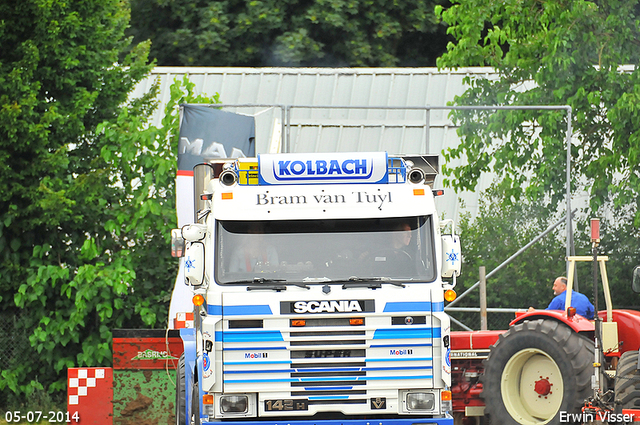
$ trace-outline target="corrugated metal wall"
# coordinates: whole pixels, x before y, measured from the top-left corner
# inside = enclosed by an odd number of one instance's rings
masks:
[[[445,110],[425,110],[429,106],[445,106],[466,89],[463,80],[466,76],[488,78],[495,76],[490,68],[472,68],[441,72],[433,68],[192,68],[156,67],[149,78],[139,85],[134,97],[147,91],[155,80],[159,80],[161,92],[160,105],[151,123],[159,127],[164,107],[170,96],[169,88],[175,78],[182,79],[186,74],[195,85],[197,94],[219,94],[223,104],[283,105],[270,107],[229,107],[224,110],[256,116],[256,150],[260,153],[280,149],[293,152],[312,152],[385,151],[394,154],[439,153],[444,149],[457,145],[459,140]],[[450,188],[444,197],[438,198],[438,206],[445,217],[458,219],[461,211],[458,197],[464,200],[465,210],[475,216],[479,196],[475,193],[455,194]],[[283,146],[279,147],[283,121],[290,123]],[[491,175],[482,178],[479,188],[484,189],[491,181]],[[314,109],[300,106],[318,106],[351,107]],[[436,180],[436,187],[442,187],[442,176]],[[376,109],[352,108],[372,105]],[[284,113],[285,105],[294,106]]]

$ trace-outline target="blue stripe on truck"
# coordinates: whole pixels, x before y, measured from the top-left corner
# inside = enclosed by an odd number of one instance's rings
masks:
[[[441,328],[424,328],[409,327],[405,328],[378,329],[374,331],[373,339],[397,339],[436,338],[440,338],[441,332]]]
[[[418,311],[423,312],[431,312],[431,302],[425,301],[419,302],[386,302],[383,312],[414,312]]]
[[[281,331],[272,331],[256,330],[254,331],[240,331],[232,332],[226,331],[222,332],[223,343],[238,342],[255,342],[278,341],[284,341]]]
[[[405,302],[387,302],[383,310],[385,312],[444,312],[444,302],[415,301],[407,301]]]
[[[227,305],[223,306],[209,305],[208,304],[207,309],[208,314],[214,315],[215,314],[220,315],[221,313],[226,316],[258,315],[274,315],[269,305]]]
[[[399,376],[380,376],[376,377],[366,376],[355,376],[333,377],[329,377],[323,378],[319,377],[301,378],[264,379],[258,379],[234,380],[226,379],[224,380],[225,384],[238,383],[258,383],[281,382],[321,382],[344,381],[362,381],[385,380],[403,380],[426,379],[433,379],[433,375],[403,376]]]

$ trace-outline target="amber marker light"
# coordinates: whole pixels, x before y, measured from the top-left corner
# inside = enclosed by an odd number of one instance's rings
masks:
[[[304,320],[299,320],[295,319],[291,321],[291,326],[297,327],[301,327],[306,326],[306,321]]]
[[[574,307],[571,307],[567,308],[567,317],[570,318],[574,317],[576,314],[576,308]]]
[[[425,190],[423,189],[413,189],[413,192],[414,196],[424,196],[425,194]]]
[[[441,392],[441,400],[444,401],[451,401],[452,399],[452,395],[451,391],[445,390]]]
[[[207,404],[212,405],[214,402],[214,396],[211,394],[207,394],[203,395],[203,404]]]
[[[221,193],[221,199],[224,200],[232,200],[233,198],[233,193],[231,192],[223,192],[225,193]]]
[[[364,325],[364,319],[362,318],[350,318],[349,321],[350,325],[358,326],[360,325]]]
[[[457,295],[455,291],[451,289],[445,290],[444,297],[447,302],[451,302],[454,301],[457,297]]]
[[[204,304],[205,300],[203,295],[197,294],[192,299],[193,304],[196,306],[201,306]]]

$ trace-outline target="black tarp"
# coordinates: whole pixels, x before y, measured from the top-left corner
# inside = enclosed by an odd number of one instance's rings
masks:
[[[209,106],[189,104],[182,104],[183,112],[180,127],[178,159],[178,170],[192,171],[194,166],[207,160],[218,158],[228,158],[240,156],[238,150],[245,156],[250,157],[255,156],[255,123],[253,117],[219,110]]]

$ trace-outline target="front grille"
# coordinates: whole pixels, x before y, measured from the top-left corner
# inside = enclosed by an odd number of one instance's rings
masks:
[[[348,349],[320,350],[314,349],[316,350],[308,350],[290,351],[290,359],[302,359],[309,358],[307,359],[320,358],[364,358],[366,355],[366,350],[362,349]]]
[[[259,393],[259,400],[303,400],[323,411],[340,410],[351,411],[349,405],[365,404],[371,409],[372,401],[382,397],[395,398],[399,388],[429,388],[433,386],[432,340],[439,337],[439,328],[431,328],[431,319],[412,325],[392,321],[392,316],[365,316],[362,324],[352,325],[346,317],[318,318],[311,316],[304,317],[296,316],[297,327],[293,325],[294,319],[284,319],[280,317],[265,317],[261,328],[251,329],[226,327],[222,334],[223,346],[223,392],[248,392]],[[304,320],[304,327],[298,324]],[[283,328],[283,322],[290,326]]]
[[[366,350],[359,348],[344,348],[355,346],[366,346],[366,330],[354,330],[345,319],[319,321],[311,319],[307,321],[318,327],[330,326],[335,329],[336,321],[348,328],[342,330],[318,331],[298,330],[294,328],[290,330],[291,341],[290,359],[309,359],[309,362],[302,363],[303,367],[298,367],[292,363],[290,377],[300,382],[291,382],[291,395],[307,396],[311,404],[338,402],[343,405],[345,401],[355,402],[352,396],[361,395],[366,395],[366,380],[361,379],[367,375],[366,362],[357,362],[358,366],[354,366],[353,358],[366,358]],[[328,359],[334,359],[332,363],[313,362],[314,359]],[[301,386],[305,391],[297,391]]]

